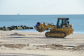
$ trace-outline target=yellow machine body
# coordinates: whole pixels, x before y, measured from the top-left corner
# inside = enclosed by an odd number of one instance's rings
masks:
[[[46,37],[50,37],[63,38],[73,33],[74,29],[73,31],[73,28],[71,24],[68,24],[68,26],[66,25],[62,25],[62,27],[58,27],[57,25],[48,24],[42,23],[37,27],[34,28],[39,32],[42,32],[46,30],[49,30],[49,32],[46,32],[45,35]],[[67,18],[61,18],[61,20],[65,20]],[[59,23],[58,22],[58,24],[59,24]]]

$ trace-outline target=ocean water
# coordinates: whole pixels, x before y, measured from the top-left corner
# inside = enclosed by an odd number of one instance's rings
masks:
[[[72,24],[75,31],[76,32],[84,32],[84,15],[0,15],[0,28],[1,26],[5,26],[18,25],[22,25],[33,26],[31,27],[36,26],[34,25],[38,22],[42,22],[51,23],[56,25],[57,21],[57,18],[61,17],[65,17],[66,19],[66,17],[70,18],[70,23]],[[35,29],[31,30],[27,30],[30,31],[35,31]]]

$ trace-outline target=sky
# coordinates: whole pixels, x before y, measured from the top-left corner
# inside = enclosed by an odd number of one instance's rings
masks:
[[[0,0],[0,15],[13,15],[11,14],[16,15],[21,15],[19,14],[24,15],[40,15],[38,14],[45,15],[49,15],[47,14],[51,15],[54,14],[52,15],[59,14],[84,14],[84,0]]]

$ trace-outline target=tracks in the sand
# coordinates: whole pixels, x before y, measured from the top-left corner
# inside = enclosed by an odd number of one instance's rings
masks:
[[[84,44],[84,37],[82,35],[80,38],[80,35],[75,35],[71,36],[64,38],[53,38],[39,37],[6,37],[0,38],[0,39],[5,41],[5,43],[21,43],[24,44],[24,43],[27,44],[59,44],[72,45],[80,45]],[[6,41],[7,41],[8,42],[6,42]]]
[[[21,54],[9,53],[0,53],[0,56],[45,56],[47,55],[42,55],[30,54],[23,54],[19,53]]]

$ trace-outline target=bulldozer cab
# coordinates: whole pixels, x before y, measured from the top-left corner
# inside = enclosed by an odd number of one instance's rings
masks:
[[[57,28],[62,28],[71,26],[69,24],[69,18],[58,18],[57,24]]]

